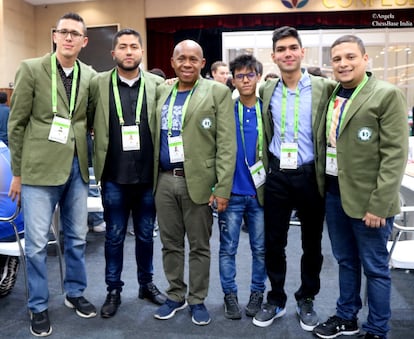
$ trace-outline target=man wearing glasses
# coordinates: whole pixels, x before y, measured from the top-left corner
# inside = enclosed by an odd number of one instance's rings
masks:
[[[62,232],[64,236],[66,271],[64,286],[66,296],[64,302],[66,306],[75,310],[78,315],[84,318],[95,317],[96,308],[82,296],[87,284],[85,265],[86,235],[88,231],[87,220],[88,173],[86,115],[89,96],[89,82],[95,72],[88,66],[77,60],[80,50],[87,45],[86,28],[84,21],[77,13],[67,13],[58,20],[53,39],[56,45],[56,52],[43,57],[23,61],[17,71],[8,127],[13,176],[9,194],[14,199],[21,200],[24,213],[25,225],[26,252],[29,290],[28,306],[31,314],[31,333],[36,336],[46,336],[52,333],[48,313],[47,246],[52,216],[58,204],[60,208]]]
[[[249,301],[245,309],[246,315],[252,317],[260,310],[262,304],[266,278],[264,236],[263,195],[263,186],[266,177],[264,165],[264,158],[266,154],[262,124],[262,107],[261,102],[256,96],[256,86],[260,79],[258,62],[254,56],[245,54],[237,57],[230,63],[230,68],[233,78],[232,82],[240,94],[239,98],[235,100],[234,113],[236,124],[236,134],[237,142],[236,163],[231,194],[228,207],[224,212],[219,213],[220,246],[219,255],[219,267],[221,284],[224,295],[224,316],[229,319],[241,319],[242,312],[238,302],[236,278],[236,257],[243,217],[246,215],[252,255],[252,271]]]

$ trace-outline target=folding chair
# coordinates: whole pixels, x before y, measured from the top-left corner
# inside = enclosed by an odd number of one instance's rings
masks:
[[[21,207],[17,206],[12,216],[4,217],[0,217],[0,222],[5,222],[10,224],[13,229],[15,236],[16,241],[12,242],[0,242],[0,254],[10,256],[14,256],[19,257],[23,268],[25,284],[26,298],[28,298],[28,282],[27,275],[25,254],[24,250],[25,246],[25,238],[20,238],[17,226],[15,220],[19,215]]]

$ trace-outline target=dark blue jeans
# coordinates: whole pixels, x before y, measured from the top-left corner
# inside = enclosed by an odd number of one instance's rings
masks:
[[[152,282],[153,272],[153,232],[155,216],[155,206],[151,185],[129,184],[118,184],[113,182],[105,181],[102,184],[102,192],[104,212],[104,217],[106,224],[105,257],[106,261],[105,276],[108,291],[115,289],[121,291],[124,284],[121,278],[123,263],[124,242],[126,234],[128,221],[131,212],[133,221],[136,242],[135,251],[137,266],[137,274],[138,284],[143,285]]]
[[[339,265],[339,285],[340,295],[337,301],[337,315],[342,318],[350,320],[357,319],[357,314],[362,306],[360,295],[361,283],[361,264],[367,280],[367,289],[369,310],[367,322],[363,324],[363,329],[368,332],[385,337],[389,329],[388,324],[391,314],[390,304],[391,280],[388,264],[388,258],[387,241],[392,229],[393,217],[387,218],[385,227],[375,228],[367,227],[361,219],[352,218],[346,215],[342,207],[340,196],[335,194],[327,193],[326,198],[326,219],[333,253]]]

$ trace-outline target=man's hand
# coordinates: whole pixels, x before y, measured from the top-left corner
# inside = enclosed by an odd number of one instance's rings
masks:
[[[215,206],[217,210],[218,213],[222,212],[227,208],[229,199],[224,198],[220,197],[217,197],[213,195],[211,195],[209,201],[209,206]]]
[[[364,221],[367,227],[375,228],[379,228],[385,226],[386,222],[386,219],[384,218],[379,217],[368,212],[367,212],[362,220]]]
[[[10,190],[9,191],[8,196],[11,197],[12,201],[15,201],[17,197],[17,202],[20,207],[21,199],[21,177],[19,176],[13,176],[10,186]]]

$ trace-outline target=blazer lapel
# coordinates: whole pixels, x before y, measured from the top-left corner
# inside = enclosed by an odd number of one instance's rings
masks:
[[[57,93],[59,98],[60,96],[61,101],[58,100],[58,105],[57,109],[59,114],[60,112],[62,115],[64,111],[68,112],[69,112],[69,103],[63,83],[61,79],[59,72],[57,68],[57,75],[56,73],[57,81]],[[43,59],[42,64],[45,71],[49,78],[50,79],[52,78],[51,63],[51,54],[47,54]],[[62,101],[66,107],[65,111],[62,107],[61,107]]]
[[[347,125],[352,118],[358,111],[362,104],[363,104],[368,101],[370,97],[372,94],[372,81],[368,81],[362,89],[352,101],[346,112],[346,114],[340,128],[338,137],[341,137],[340,136]]]

